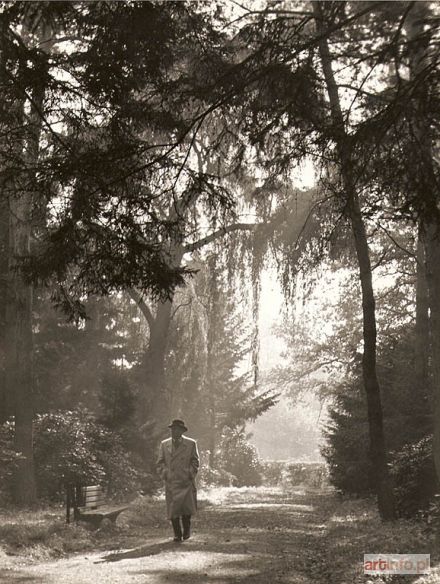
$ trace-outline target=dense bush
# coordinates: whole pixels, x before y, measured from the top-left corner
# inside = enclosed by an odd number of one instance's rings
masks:
[[[145,492],[152,492],[155,478],[145,472],[143,462],[140,457],[128,451],[124,445],[121,435],[99,423],[85,410],[41,414],[37,416],[34,426],[34,454],[37,485],[39,497],[51,500],[61,500],[64,496],[66,483],[93,484],[97,483],[106,486],[111,496],[119,496],[134,492],[141,489]],[[15,461],[17,457],[13,449],[13,422],[7,422],[0,427],[0,466],[1,494],[4,498],[13,488],[12,479]]]
[[[34,453],[37,484],[40,497],[55,498],[63,493],[67,483],[91,484],[104,482],[105,471],[97,456],[94,437],[99,430],[85,411],[65,411],[63,412],[44,414],[37,416],[34,428]]]
[[[150,494],[155,486],[156,478],[145,471],[145,465],[141,457],[128,450],[120,434],[99,423],[86,410],[79,410],[42,414],[38,415],[34,424],[34,450],[35,472],[39,497],[51,500],[60,500],[64,498],[66,483],[93,484],[97,483],[106,486],[110,496],[121,496],[141,490]],[[15,452],[13,443],[14,429],[13,420],[0,425],[0,498],[9,499],[13,489],[12,478],[18,456]]]
[[[98,423],[85,411],[66,411],[68,412],[49,413],[38,416],[35,426],[35,446],[34,451],[38,486],[40,495],[51,499],[59,497],[64,491],[66,483],[92,484],[97,483],[107,486],[111,494],[125,494],[142,488],[147,489],[152,479],[142,469],[142,461],[126,450],[119,435]]]
[[[429,505],[438,489],[432,451],[432,435],[417,442],[405,445],[400,451],[391,454],[391,472],[395,485],[396,504],[400,514],[407,517],[415,515],[419,511],[428,509]]]
[[[220,447],[220,451],[219,470],[224,471],[233,476],[232,485],[237,487],[246,486],[258,486],[262,484],[262,465],[255,447],[249,443],[247,437],[242,431],[230,430],[223,435]]]
[[[13,424],[10,422],[6,422],[0,426],[0,497],[4,498],[8,496],[12,487],[12,479],[18,457],[13,447]]]
[[[373,492],[370,476],[370,462],[368,454],[369,437],[366,416],[366,407],[360,381],[355,379],[351,383],[347,382],[341,386],[341,394],[335,399],[334,406],[329,411],[330,421],[327,425],[324,434],[327,440],[326,445],[321,448],[321,452],[328,464],[330,483],[343,493],[366,495]]]
[[[302,485],[318,488],[328,484],[328,470],[326,465],[321,462],[303,462],[281,461],[265,461],[262,463],[263,481],[265,485],[289,487],[298,485]]]
[[[262,467],[263,481],[265,485],[276,486],[282,485],[283,483],[285,473],[286,463],[285,461],[262,461]]]
[[[413,331],[402,330],[400,336],[386,338],[380,348],[378,362],[378,374],[381,387],[385,436],[394,483],[398,509],[401,515],[409,516],[426,507],[435,490],[434,471],[431,452],[432,414],[430,404],[432,397],[429,383],[423,383],[416,376]],[[325,432],[327,443],[322,452],[328,463],[331,483],[344,493],[366,495],[374,491],[370,478],[369,441],[366,399],[362,379],[360,362],[356,362],[350,376],[336,387],[336,396],[332,407],[329,411],[330,421]]]
[[[226,487],[231,486],[236,483],[237,480],[235,476],[228,472],[222,469],[213,469],[206,465],[203,466],[202,465],[198,474],[198,482],[200,486],[222,486]]]
[[[114,495],[125,495],[141,489],[144,493],[151,493],[157,485],[157,478],[146,471],[144,462],[138,454],[128,451],[124,444],[123,437],[118,432],[109,430],[100,424],[94,424],[90,434],[92,438],[97,460],[104,470],[104,482],[108,488],[109,494]]]
[[[212,468],[210,465],[210,450],[199,450],[200,460],[200,465],[197,480],[199,487],[205,487],[218,486],[225,487],[232,486],[236,478],[230,473],[221,468]],[[217,460],[221,460],[221,454],[218,450],[217,454]]]
[[[291,486],[302,485],[319,488],[328,482],[328,472],[325,464],[318,462],[296,462],[294,463],[287,463],[285,471],[285,479]]]

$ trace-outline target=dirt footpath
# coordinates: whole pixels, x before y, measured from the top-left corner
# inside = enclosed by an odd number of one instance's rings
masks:
[[[191,584],[228,584],[232,583],[269,584],[283,583],[296,584],[327,584],[331,581],[326,558],[325,534],[327,521],[334,508],[334,495],[329,492],[313,492],[297,489],[290,493],[266,489],[254,489],[241,492],[235,490],[227,497],[203,508],[194,519],[193,538],[180,544],[170,541],[170,530],[162,527],[150,531],[136,548],[80,555],[56,561],[21,566],[16,563],[0,568],[0,582],[10,584],[18,583],[61,584]]]

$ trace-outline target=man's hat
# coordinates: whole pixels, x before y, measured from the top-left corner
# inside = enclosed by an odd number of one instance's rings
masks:
[[[178,419],[174,419],[170,425],[167,427],[171,428],[174,427],[178,427],[186,431],[188,430],[183,421],[183,420]]]

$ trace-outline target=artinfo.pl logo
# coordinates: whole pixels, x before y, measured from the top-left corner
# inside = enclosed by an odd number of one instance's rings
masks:
[[[364,554],[364,574],[374,575],[389,574],[428,574],[430,570],[430,554]]]

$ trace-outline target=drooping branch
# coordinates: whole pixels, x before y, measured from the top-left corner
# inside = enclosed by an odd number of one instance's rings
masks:
[[[381,230],[385,232],[385,233],[395,246],[413,259],[417,261],[417,257],[415,253],[409,250],[399,243],[392,235],[384,226],[379,224],[378,226]]]
[[[145,301],[143,296],[134,288],[129,288],[128,292],[130,296],[136,303],[144,316],[145,317],[150,328],[154,325],[155,319],[153,313],[148,305]]]
[[[180,304],[174,309],[171,315],[171,318],[172,320],[179,309],[191,305],[193,300],[191,297],[188,301]]]
[[[214,241],[227,234],[236,231],[253,231],[257,228],[257,224],[235,223],[221,228],[217,230],[205,237],[195,242],[184,246],[185,252],[190,252],[195,251]]]

